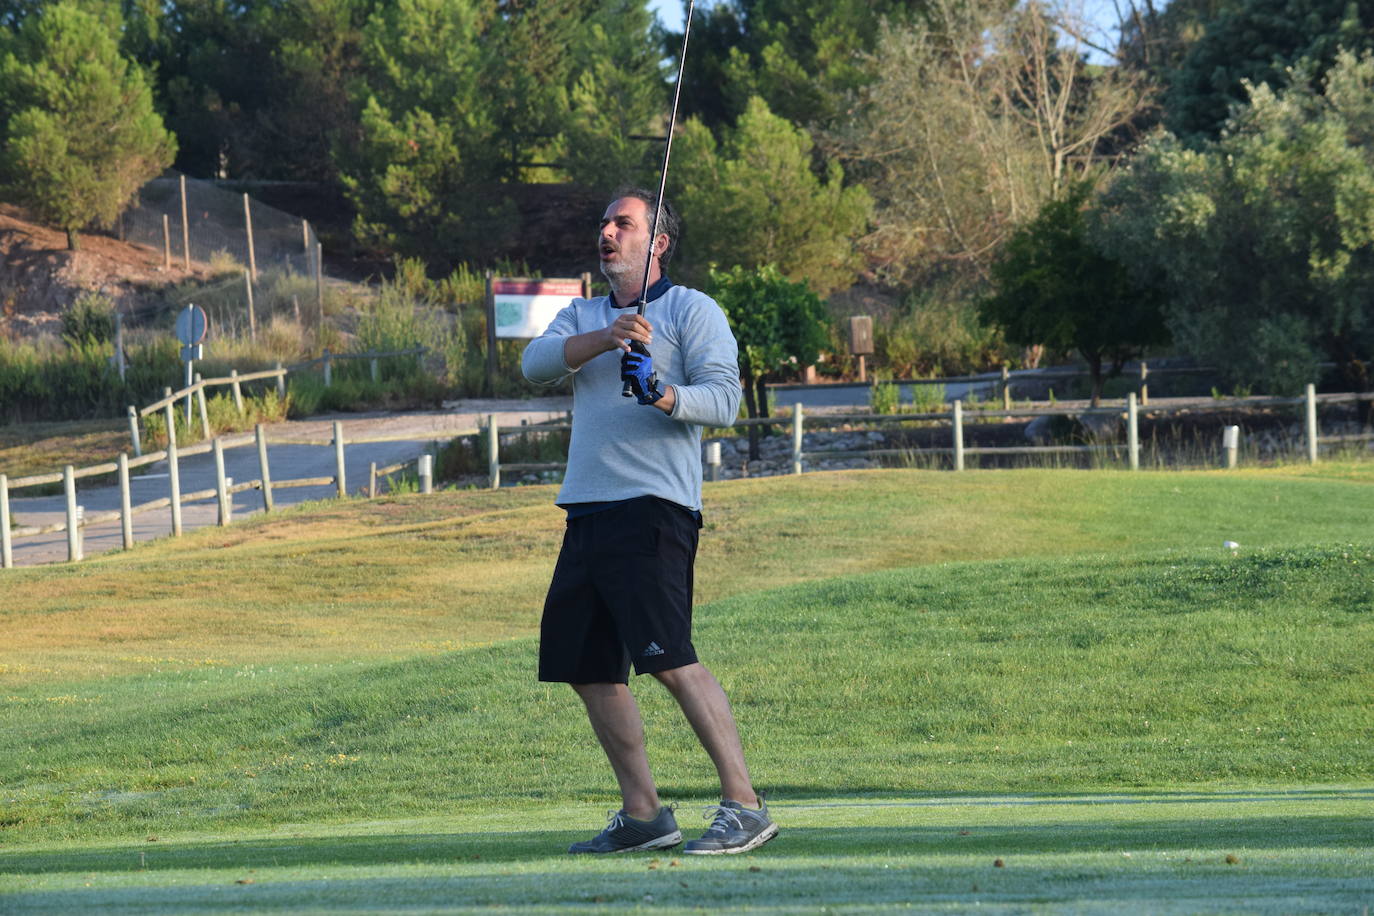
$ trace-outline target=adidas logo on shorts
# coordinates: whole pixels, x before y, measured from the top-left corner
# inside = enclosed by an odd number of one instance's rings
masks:
[[[645,656],[655,656],[665,654],[665,650],[659,647],[657,643],[651,641],[642,654]]]

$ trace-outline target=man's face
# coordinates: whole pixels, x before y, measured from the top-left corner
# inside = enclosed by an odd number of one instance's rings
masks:
[[[601,272],[613,283],[619,285],[631,280],[641,280],[646,258],[650,222],[653,217],[647,204],[637,197],[627,197],[611,202],[601,220],[598,241],[598,249]]]

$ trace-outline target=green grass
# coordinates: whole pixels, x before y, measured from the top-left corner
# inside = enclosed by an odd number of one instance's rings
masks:
[[[614,784],[571,690],[532,681],[538,604],[557,543],[550,488],[330,505],[71,567],[9,572],[0,624],[14,638],[0,656],[0,911],[202,912],[236,907],[322,912],[340,909],[456,911],[501,905],[524,910],[754,908],[764,912],[886,909],[914,900],[921,909],[1353,912],[1374,898],[1368,826],[1374,803],[1374,540],[1368,536],[1371,473],[1360,466],[1246,474],[978,473],[868,472],[721,484],[709,489],[696,644],[733,699],[757,782],[770,790],[782,837],[742,862],[643,857],[570,861],[559,850],[596,830],[598,812],[614,805]],[[664,690],[636,681],[662,794],[691,808],[712,798],[715,775]]]

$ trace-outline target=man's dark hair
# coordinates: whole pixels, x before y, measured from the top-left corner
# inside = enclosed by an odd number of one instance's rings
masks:
[[[678,214],[665,197],[659,219],[658,233],[668,235],[668,245],[660,259],[661,265],[666,265],[675,251],[681,234],[681,227]],[[658,199],[654,193],[640,187],[627,187],[617,191],[612,199],[617,200],[629,197],[639,199],[645,203],[649,214],[648,220],[652,229],[652,215]]]

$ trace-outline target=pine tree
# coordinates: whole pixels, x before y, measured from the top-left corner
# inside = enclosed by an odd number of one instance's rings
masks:
[[[12,199],[31,208],[37,217],[66,231],[70,249],[79,248],[78,231],[93,223],[111,224],[143,183],[165,170],[174,157],[176,142],[153,107],[151,92],[142,71],[119,54],[116,31],[108,20],[86,11],[79,3],[65,0],[27,18],[0,51],[0,137],[5,142],[0,157],[0,184]]]

